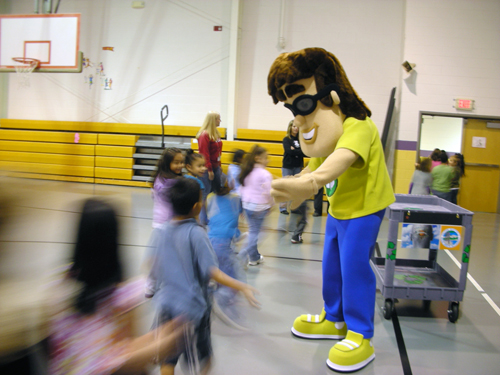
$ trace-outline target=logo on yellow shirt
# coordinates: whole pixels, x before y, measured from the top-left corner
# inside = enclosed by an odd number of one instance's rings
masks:
[[[338,180],[337,179],[325,185],[326,189],[326,193],[327,197],[331,197],[335,192],[337,188],[338,184]]]

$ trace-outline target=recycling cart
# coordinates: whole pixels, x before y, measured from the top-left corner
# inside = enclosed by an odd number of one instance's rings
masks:
[[[431,300],[449,301],[448,317],[451,322],[455,322],[458,318],[459,308],[459,301],[462,301],[467,278],[472,232],[472,219],[473,213],[436,196],[404,195],[396,194],[396,201],[387,208],[386,215],[389,219],[387,250],[385,256],[373,255],[370,262],[376,277],[378,288],[385,299],[383,310],[385,319],[390,319],[393,312],[395,299],[409,299],[422,300],[429,304]],[[460,251],[461,267],[458,281],[437,263],[437,253],[439,249]],[[402,230],[401,247],[429,248],[429,259],[401,259],[396,257],[398,240],[399,223],[402,223]]]

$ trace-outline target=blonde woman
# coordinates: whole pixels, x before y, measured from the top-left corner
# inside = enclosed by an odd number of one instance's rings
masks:
[[[196,136],[198,143],[198,147],[199,153],[203,155],[205,159],[205,165],[207,169],[201,178],[204,186],[203,198],[204,202],[209,193],[213,191],[217,191],[217,187],[221,186],[221,157],[222,143],[220,135],[217,129],[220,125],[221,121],[221,117],[219,113],[211,111],[207,113],[203,124]],[[203,225],[206,224],[206,214],[204,210],[200,214],[200,220]]]

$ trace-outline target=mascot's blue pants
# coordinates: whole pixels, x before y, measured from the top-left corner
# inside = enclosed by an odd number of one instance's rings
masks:
[[[325,305],[326,319],[334,322],[345,321],[348,329],[354,332],[362,334],[366,339],[372,338],[374,331],[374,315],[376,291],[376,280],[369,261],[374,248],[381,223],[385,213],[385,209],[369,215],[349,220],[337,220],[329,214],[327,218],[322,268],[323,276],[323,297]]]

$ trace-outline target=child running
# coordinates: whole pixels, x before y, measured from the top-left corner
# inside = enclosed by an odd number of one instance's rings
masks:
[[[246,154],[239,179],[241,185],[240,189],[243,209],[247,217],[249,229],[248,242],[246,248],[239,253],[238,256],[245,266],[247,261],[249,266],[255,266],[263,262],[264,258],[259,252],[257,247],[259,234],[264,220],[268,214],[273,203],[270,193],[271,188],[272,176],[265,168],[268,162],[268,156],[265,148],[255,145],[252,149],[250,154]]]
[[[95,199],[90,199],[85,202],[79,225],[76,245],[73,252],[71,265],[58,282],[51,285],[50,305],[53,310],[50,327],[49,346],[50,350],[49,373],[53,375],[77,374],[81,375],[136,374],[143,373],[156,355],[162,360],[175,356],[183,346],[181,340],[185,329],[178,320],[162,326],[138,338],[132,338],[131,329],[132,318],[130,311],[144,301],[142,293],[143,281],[137,279],[123,283],[122,270],[118,246],[118,224],[115,211],[108,203]]]
[[[199,153],[195,153],[193,149],[188,149],[186,152],[185,162],[185,166],[188,172],[184,177],[195,179],[199,183],[201,188],[204,189],[204,185],[200,178],[202,177],[206,170],[205,160],[203,155]]]
[[[454,173],[453,168],[448,165],[448,158],[447,153],[443,150],[441,150],[441,154],[439,155],[439,159],[442,163],[432,169],[431,172],[433,179],[431,189],[432,194],[448,201],[451,202],[452,195],[451,190],[451,183]]]
[[[239,291],[244,295],[251,305],[258,307],[259,303],[253,295],[257,292],[254,288],[232,278],[227,275],[218,268],[217,258],[211,245],[206,231],[197,223],[196,219],[202,206],[200,185],[191,179],[181,178],[171,188],[169,193],[174,212],[174,218],[162,227],[159,241],[157,255],[153,267],[155,278],[161,282],[161,287],[155,296],[158,306],[157,318],[160,323],[164,323],[181,316],[193,324],[194,332],[186,338],[187,342],[183,353],[192,373],[200,373],[205,374],[209,371],[212,353],[210,329],[210,322],[211,304],[208,286],[210,279]],[[163,363],[161,369],[161,375],[168,375],[173,374],[178,357]]]
[[[228,171],[227,175],[228,185],[231,189],[231,193],[236,193],[234,194],[240,195],[240,187],[241,185],[239,181],[239,176],[241,172],[241,164],[245,155],[245,151],[240,149],[236,149],[233,155],[233,159],[232,163],[228,167]]]
[[[205,159],[203,155],[199,153],[195,153],[191,148],[186,151],[185,166],[188,172],[184,177],[194,179],[199,183],[202,190],[202,198],[203,206],[200,213],[200,223],[205,226],[207,222],[206,209],[206,199],[204,183],[201,179],[207,169],[205,163]]]
[[[158,230],[162,225],[173,217],[172,205],[168,197],[168,192],[171,187],[182,174],[182,170],[184,166],[184,156],[181,150],[177,148],[166,148],[157,163],[157,167],[153,177],[153,186],[152,190],[153,204],[153,232],[150,239],[144,267],[149,270],[153,261],[154,256],[153,251],[156,246],[156,242],[158,234]],[[145,297],[152,298],[157,287],[156,282],[150,274],[146,283]]]
[[[239,196],[230,192],[227,182],[226,180],[223,187],[219,187],[218,191],[209,194],[207,200],[207,212],[209,221],[208,228],[208,235],[217,256],[220,270],[229,276],[244,282],[243,273],[239,266],[234,249],[234,242],[240,237],[238,226],[239,215],[242,213],[241,200]],[[246,330],[243,324],[244,318],[241,311],[238,307],[237,292],[227,286],[221,285],[216,290],[214,294],[214,311],[220,319],[229,325],[237,329]]]
[[[451,203],[457,204],[457,198],[460,186],[460,181],[461,177],[465,176],[465,164],[463,155],[459,153],[454,154],[449,160],[449,164],[453,169],[453,176],[451,182]]]
[[[413,175],[410,186],[409,193],[415,195],[430,195],[433,178],[431,172],[432,159],[427,157],[420,160],[420,162],[416,164],[416,169]]]

